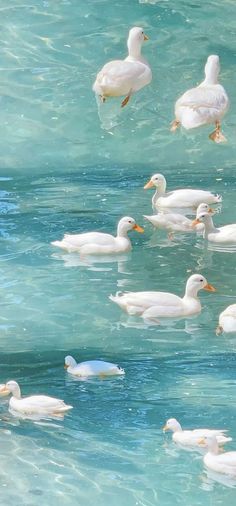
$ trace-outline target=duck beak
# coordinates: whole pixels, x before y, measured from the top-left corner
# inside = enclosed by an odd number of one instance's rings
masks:
[[[144,231],[143,227],[142,227],[137,224],[136,223],[133,227],[133,231],[134,230],[140,233],[143,233]]]
[[[145,33],[144,35],[144,41],[150,40],[149,39],[149,38]]]
[[[166,432],[168,429],[167,425],[166,425],[162,428],[163,432]]]
[[[202,438],[198,440],[198,444],[202,446],[205,446],[206,443],[204,438]]]
[[[69,366],[65,364],[64,367],[64,369],[68,369]]]
[[[209,208],[208,211],[210,214],[215,214],[215,210],[213,208]]]
[[[1,384],[0,387],[0,396],[5,396],[10,394],[10,389],[9,391],[5,384]]]
[[[210,284],[207,284],[203,289],[207,291],[214,292],[216,291],[215,287]]]
[[[154,184],[152,180],[151,179],[145,184],[144,189],[149,189],[155,186],[154,185]]]
[[[196,219],[192,221],[191,227],[193,227],[193,229],[196,225],[201,223],[202,222],[198,219]]]

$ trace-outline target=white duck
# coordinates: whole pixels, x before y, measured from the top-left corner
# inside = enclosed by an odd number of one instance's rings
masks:
[[[216,436],[207,436],[199,440],[199,445],[206,445],[209,451],[204,455],[203,460],[206,467],[218,473],[222,473],[236,477],[236,451],[232,451],[223,453],[220,453],[219,446],[217,441]]]
[[[186,233],[195,231],[192,225],[192,220],[181,214],[177,213],[171,213],[162,211],[155,215],[148,216],[144,214],[144,218],[146,219],[156,228],[168,230],[170,233],[170,237],[172,237],[172,232],[186,232]],[[201,203],[197,209],[197,213],[205,212],[214,213],[213,209],[209,207],[209,205],[205,203]],[[204,230],[204,224],[200,224],[196,225],[196,229],[199,233]]]
[[[218,335],[224,332],[228,333],[232,332],[236,333],[236,304],[232,304],[227,307],[224,311],[220,313],[219,318],[219,323],[216,330],[216,334]]]
[[[219,57],[216,55],[210,55],[207,60],[205,67],[205,79],[200,85],[185,92],[177,101],[175,105],[175,119],[170,130],[174,131],[181,125],[186,129],[192,129],[204,125],[214,123],[216,128],[209,136],[211,140],[215,141],[217,143],[225,142],[226,139],[221,131],[221,119],[225,114],[229,106],[229,99],[223,86],[218,83],[218,77],[220,69]]]
[[[62,416],[69,410],[73,407],[65,404],[63,400],[43,395],[35,395],[27,397],[21,398],[21,392],[20,387],[16,381],[8,381],[5,386],[5,393],[12,394],[9,403],[9,409],[16,413],[20,413],[25,416],[30,415],[55,416]]]
[[[209,213],[203,213],[197,214],[197,218],[191,223],[193,227],[202,223],[204,224],[204,230],[203,237],[207,240],[211,242],[223,244],[236,244],[236,223],[227,225],[217,228],[214,225],[212,217]]]
[[[136,223],[134,219],[130,217],[123,217],[119,222],[117,228],[117,236],[115,237],[109,234],[98,232],[91,232],[79,234],[65,234],[61,241],[55,241],[50,244],[57,246],[70,252],[78,251],[83,255],[101,255],[123,253],[130,251],[132,248],[130,240],[127,235],[129,231],[134,230],[141,233],[145,230]]]
[[[226,437],[225,434],[226,430],[208,429],[203,429],[183,430],[179,422],[174,418],[170,418],[166,423],[163,429],[164,432],[169,430],[173,432],[172,437],[173,441],[178,444],[189,447],[199,446],[199,439],[209,436],[215,436],[217,440],[218,444],[224,444],[233,440],[231,437]]]
[[[110,299],[118,305],[130,315],[136,315],[141,316],[146,319],[151,319],[157,317],[168,317],[172,318],[192,315],[201,312],[201,304],[197,295],[199,290],[202,289],[209,291],[215,291],[215,289],[212,285],[208,284],[206,279],[201,274],[192,274],[187,281],[185,293],[183,298],[171,293],[154,291],[140,292],[119,292],[114,296],[110,295]]]
[[[68,373],[78,377],[83,377],[85,378],[91,376],[98,376],[102,377],[116,375],[122,375],[126,372],[116,364],[98,360],[94,360],[77,363],[72,356],[65,356],[65,367]]]
[[[165,177],[161,174],[154,174],[149,181],[145,184],[144,189],[149,189],[155,187],[156,191],[152,199],[152,203],[153,207],[160,207],[165,208],[169,207],[182,208],[196,208],[203,202],[208,204],[212,204],[221,202],[222,200],[221,196],[212,194],[212,192],[203,190],[195,189],[179,189],[166,193],[166,189],[167,183]]]
[[[129,32],[127,44],[128,48],[128,56],[123,60],[114,60],[107,63],[104,66],[98,74],[93,85],[93,91],[99,96],[103,102],[109,97],[114,97],[125,96],[125,97],[121,105],[123,107],[127,104],[132,94],[150,83],[152,79],[152,73],[148,62],[142,57],[141,53],[142,43],[148,39],[141,27],[133,27]]]

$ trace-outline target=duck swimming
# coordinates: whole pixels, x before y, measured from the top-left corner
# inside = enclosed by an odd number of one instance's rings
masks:
[[[149,216],[145,215],[144,214],[144,218],[148,220],[155,228],[162,229],[166,229],[169,233],[169,237],[172,238],[173,232],[177,232],[192,233],[194,230],[192,224],[192,220],[181,214],[177,213],[171,213],[162,211],[157,214]],[[205,203],[201,203],[197,209],[197,213],[205,212],[214,213],[213,209],[209,207],[209,205]],[[203,224],[198,224],[195,229],[197,232],[201,232],[205,229]]]
[[[57,416],[62,416],[69,410],[73,407],[65,404],[63,400],[48,396],[42,395],[35,395],[27,397],[21,398],[21,392],[20,387],[16,381],[8,381],[5,386],[5,392],[12,395],[9,402],[9,409],[15,413],[20,413],[25,416],[30,415]]]
[[[203,429],[183,430],[179,422],[174,418],[168,419],[163,429],[164,432],[168,431],[172,431],[172,438],[174,442],[181,445],[181,446],[185,446],[190,447],[199,446],[199,439],[209,436],[215,436],[217,440],[218,444],[223,444],[232,441],[232,437],[226,437],[225,434],[226,430],[208,429]]]
[[[116,375],[124,375],[125,371],[117,365],[112,363],[99,360],[93,360],[77,363],[72,356],[65,356],[65,367],[68,373],[75,376],[80,377],[98,376],[102,377]]]
[[[165,208],[169,207],[182,208],[196,208],[202,203],[212,204],[221,202],[223,197],[216,195],[209,191],[196,189],[180,189],[174,190],[170,192],[166,192],[167,183],[164,175],[160,174],[154,174],[149,181],[145,184],[144,189],[156,188],[156,191],[152,199],[152,206],[157,208],[161,207]]]
[[[218,473],[221,473],[233,476],[236,478],[236,451],[232,451],[223,453],[220,453],[219,447],[216,436],[208,436],[200,439],[199,444],[203,446],[207,445],[208,451],[204,456],[203,460],[206,467]]]
[[[198,291],[202,289],[213,292],[215,288],[207,282],[204,276],[200,274],[193,274],[188,278],[186,285],[185,294],[182,298],[174,294],[166,292],[151,291],[133,292],[118,292],[115,296],[111,295],[109,298],[130,315],[135,315],[140,316],[146,319],[150,319],[158,317],[167,317],[172,318],[192,315],[201,312],[201,304],[198,298]]]
[[[201,223],[205,224],[204,225],[204,230],[203,237],[207,240],[211,242],[222,244],[236,244],[236,223],[223,226],[218,228],[214,226],[212,216],[208,213],[203,213],[197,214],[197,218],[191,223],[193,227],[197,226]]]
[[[117,236],[115,237],[109,234],[100,232],[90,232],[78,234],[65,234],[61,241],[54,241],[50,244],[61,248],[69,252],[80,252],[81,255],[101,255],[123,253],[130,251],[132,247],[128,234],[129,231],[134,230],[140,233],[144,232],[143,228],[136,224],[135,220],[131,217],[124,217],[118,222],[117,231]]]

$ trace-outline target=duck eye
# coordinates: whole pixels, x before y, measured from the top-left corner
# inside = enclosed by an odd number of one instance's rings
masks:
[[[203,279],[200,279],[200,282],[203,282]]]
[[[130,219],[129,221],[127,222],[131,224],[132,223]]]

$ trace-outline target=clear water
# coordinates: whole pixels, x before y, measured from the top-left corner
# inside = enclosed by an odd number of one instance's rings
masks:
[[[61,253],[50,246],[50,241],[60,238],[64,232],[98,229],[113,232],[120,217],[129,214],[143,224],[142,215],[151,211],[151,192],[144,192],[142,186],[154,171],[164,172],[171,188],[185,185],[210,189],[224,195],[222,213],[216,219],[217,223],[235,222],[235,137],[236,133],[235,82],[235,1],[229,0],[203,2],[199,0],[159,1],[117,0],[59,1],[10,2],[2,0],[0,8],[1,57],[0,194],[0,276],[1,298],[0,327],[0,382],[16,378],[25,393],[46,393],[63,398],[75,407],[63,422],[18,420],[8,413],[8,399],[0,399],[1,453],[0,499],[7,506],[73,505],[77,504],[163,506],[234,505],[236,492],[232,482],[219,482],[204,471],[200,454],[180,451],[160,430],[166,419],[175,415],[185,427],[226,427],[235,439],[236,336],[214,335],[219,312],[235,300],[235,257],[234,253],[211,251],[193,236],[178,236],[171,244],[163,232],[154,232],[147,224],[144,235],[132,233],[133,251],[125,261],[82,264],[78,256]],[[204,61],[209,53],[218,53],[221,59],[221,79],[231,98],[231,109],[224,121],[224,132],[228,139],[228,145],[218,147],[208,140],[209,128],[191,133],[169,134],[175,98],[183,91],[202,79]],[[217,289],[215,294],[201,293],[203,312],[198,318],[149,327],[138,319],[130,319],[108,300],[108,295],[118,290],[159,289],[182,293],[189,272],[202,272]],[[133,98],[129,106],[121,112],[117,101],[106,105],[99,115],[91,86],[98,68],[108,59],[124,54],[127,31],[133,25],[142,25],[151,39],[143,48],[153,70],[153,82]],[[70,353],[80,360],[99,358],[119,363],[126,371],[126,376],[105,380],[74,381],[63,370],[64,355]],[[228,448],[236,449],[234,441]]]

